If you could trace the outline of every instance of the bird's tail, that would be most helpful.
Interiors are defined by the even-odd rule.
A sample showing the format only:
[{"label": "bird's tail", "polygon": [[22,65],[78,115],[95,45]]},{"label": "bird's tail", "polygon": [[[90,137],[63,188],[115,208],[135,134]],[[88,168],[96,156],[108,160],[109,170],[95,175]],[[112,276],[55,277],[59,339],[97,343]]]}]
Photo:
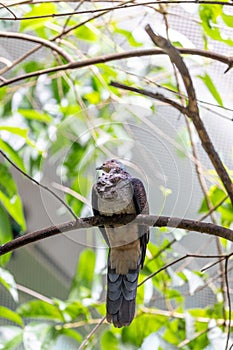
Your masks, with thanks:
[{"label": "bird's tail", "polygon": [[107,299],[106,303],[107,311],[107,321],[114,324],[114,326],[119,328],[121,327],[130,325],[134,317],[135,313],[135,304],[138,278],[140,266],[140,258],[138,264],[137,269],[131,270],[125,275],[119,274],[116,273],[116,270],[111,268],[110,257],[108,259],[107,289]]}]

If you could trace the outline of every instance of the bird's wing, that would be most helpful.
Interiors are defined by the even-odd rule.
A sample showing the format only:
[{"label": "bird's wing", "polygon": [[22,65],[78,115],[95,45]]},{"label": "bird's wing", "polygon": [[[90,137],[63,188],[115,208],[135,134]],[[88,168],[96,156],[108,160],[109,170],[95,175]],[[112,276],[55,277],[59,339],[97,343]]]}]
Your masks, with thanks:
[{"label": "bird's wing", "polygon": [[[92,208],[94,216],[96,216],[100,215],[100,213],[98,209],[98,199],[96,187],[96,183],[92,188]],[[104,227],[105,226],[100,226],[99,228],[108,246],[110,246],[106,231]]]},{"label": "bird's wing", "polygon": [[[145,189],[143,184],[140,180],[136,178],[132,178],[131,180],[133,188],[133,199],[136,212],[137,215],[142,214],[149,214],[149,207],[148,203]],[[141,267],[143,267],[143,264],[145,259],[146,251],[146,247],[149,240],[149,227],[145,225],[140,225],[139,228],[140,241],[142,253],[141,260]]]}]

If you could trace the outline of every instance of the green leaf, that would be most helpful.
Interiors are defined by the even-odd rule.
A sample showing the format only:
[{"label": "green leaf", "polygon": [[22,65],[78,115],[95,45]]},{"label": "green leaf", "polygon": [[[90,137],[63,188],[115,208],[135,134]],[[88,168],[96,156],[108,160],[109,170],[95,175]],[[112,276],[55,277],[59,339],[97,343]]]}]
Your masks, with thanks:
[{"label": "green leaf", "polygon": [[[209,191],[209,198],[213,206],[215,206],[221,202],[226,195],[224,191],[218,187],[214,185],[213,187],[212,185]],[[199,210],[199,213],[203,213],[208,212],[209,209],[207,203],[206,199],[204,198],[201,204],[201,206]]]},{"label": "green leaf", "polygon": [[201,76],[201,75],[198,76],[204,83],[210,92],[211,94],[219,105],[223,107],[223,102],[221,97],[217,89],[215,83],[214,85],[213,81],[210,76],[206,73],[205,74]]},{"label": "green leaf", "polygon": [[119,28],[117,25],[113,25],[114,28],[114,32],[122,35],[126,38],[129,44],[133,47],[139,47],[143,45],[143,44],[137,41],[136,40],[133,35],[132,32],[124,29]]},{"label": "green leaf", "polygon": [[23,331],[21,328],[14,326],[1,326],[0,329],[0,349],[5,350],[15,350],[17,347],[22,341],[23,335]]},{"label": "green leaf", "polygon": [[39,151],[36,146],[34,142],[29,138],[28,134],[29,130],[24,128],[15,127],[9,126],[0,126],[0,132],[2,131],[6,131],[12,134],[14,134],[24,139],[27,144],[32,147],[37,149]]},{"label": "green leaf", "polygon": [[94,27],[93,27],[89,24],[85,24],[87,25],[82,25],[82,26],[74,30],[73,32],[77,37],[77,38],[88,41],[92,41],[93,42],[98,40],[98,36],[96,32],[94,31]]},{"label": "green leaf", "polygon": [[64,318],[58,307],[47,302],[40,300],[34,300],[27,302],[20,305],[17,309],[17,311],[21,317],[32,318],[46,319],[50,319],[64,322]]},{"label": "green leaf", "polygon": [[[164,333],[163,338],[171,344],[178,345],[181,341],[185,339],[184,322],[184,320],[174,319],[176,320],[170,320],[170,321],[167,326]],[[172,348],[171,346],[171,349],[175,349],[177,348]]]},{"label": "green leaf", "polygon": [[222,225],[229,227],[233,221],[233,209],[232,204],[228,201],[229,202],[226,202],[221,206],[216,210],[221,214],[221,221]]},{"label": "green leaf", "polygon": [[72,338],[78,342],[79,344],[82,340],[82,335],[75,330],[66,328],[62,328],[56,333],[59,335],[63,335],[67,337]]},{"label": "green leaf", "polygon": [[34,30],[39,28],[43,28],[46,22],[51,21],[51,17],[43,18],[38,18],[46,14],[52,14],[56,12],[56,6],[51,3],[47,3],[45,4],[34,5],[30,11],[26,13],[25,13],[24,17],[39,17],[35,19],[22,20],[20,23],[20,31],[24,32]]},{"label": "green leaf", "polygon": [[[232,38],[226,38],[226,36],[222,34],[220,28],[219,30],[219,25],[221,22],[221,18],[224,20],[222,17],[222,5],[200,5],[199,8],[199,14],[202,21],[202,26],[204,30],[204,31],[211,39],[226,43],[228,45],[233,46],[233,40],[230,39]],[[226,17],[225,18],[225,20],[229,20]]]},{"label": "green leaf", "polygon": [[3,205],[7,211],[20,226],[24,232],[26,229],[26,225],[24,216],[22,203],[19,195],[18,194],[16,186],[13,178],[7,167],[3,164],[0,164],[0,200]]},{"label": "green leaf", "polygon": [[18,302],[18,292],[16,286],[16,284],[14,278],[10,272],[0,267],[0,283],[8,290],[15,302]]},{"label": "green leaf", "polygon": [[102,335],[100,341],[101,346],[101,350],[110,350],[108,349],[115,350],[119,350],[119,342],[115,334],[109,330],[106,330]]},{"label": "green leaf", "polygon": [[122,331],[122,342],[127,343],[133,344],[138,347],[137,348],[141,346],[144,339],[145,338],[150,334],[157,331],[162,327],[166,327],[168,319],[164,316],[156,315],[143,314],[140,316],[136,317],[132,323],[129,327],[124,327]]},{"label": "green leaf", "polygon": [[[11,241],[13,237],[12,232],[12,230],[9,218],[4,209],[0,206],[0,245],[2,245],[9,241]],[[0,257],[0,265],[4,267],[9,260],[11,256],[11,252]],[[1,187],[1,183],[0,185]]]},{"label": "green leaf", "polygon": [[223,10],[221,11],[223,11],[221,17],[222,15],[222,18],[224,22],[227,26],[232,28],[233,26],[233,16],[231,15],[225,14]]},{"label": "green leaf", "polygon": [[50,116],[50,115],[46,113],[42,113],[38,111],[30,109],[19,109],[18,112],[24,117],[30,120],[34,120],[48,124],[54,119]]},{"label": "green leaf", "polygon": [[78,263],[75,277],[72,283],[71,290],[69,296],[70,299],[80,298],[91,297],[91,292],[94,275],[95,261],[95,254],[93,250],[89,249],[85,249],[80,255]]},{"label": "green leaf", "polygon": [[15,150],[7,143],[0,139],[0,148],[10,159],[13,163],[19,167],[22,171],[26,172],[23,161]]},{"label": "green leaf", "polygon": [[13,322],[18,324],[19,326],[23,326],[24,324],[22,318],[15,312],[5,307],[0,305],[0,318],[8,319],[9,320]]}]

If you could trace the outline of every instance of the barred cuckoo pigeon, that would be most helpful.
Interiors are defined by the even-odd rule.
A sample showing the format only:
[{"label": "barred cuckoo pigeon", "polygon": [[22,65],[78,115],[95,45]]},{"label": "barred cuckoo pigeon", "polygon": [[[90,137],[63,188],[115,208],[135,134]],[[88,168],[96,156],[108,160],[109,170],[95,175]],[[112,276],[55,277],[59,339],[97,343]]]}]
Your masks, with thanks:
[{"label": "barred cuckoo pigeon", "polygon": [[[144,225],[139,225],[132,221],[126,225],[112,225],[100,227],[101,232],[109,247],[107,281],[107,294],[106,301],[107,321],[114,324],[117,328],[130,325],[134,317],[135,311],[135,303],[139,270],[143,267],[146,252],[146,248],[149,238],[149,227]],[[108,216],[130,214],[137,215],[141,213],[145,214],[149,214],[149,209],[145,189],[143,183],[138,179],[132,177],[129,173],[124,170],[124,166],[117,160],[113,159],[105,162],[96,170],[103,170],[92,190],[92,205],[94,215]]]}]

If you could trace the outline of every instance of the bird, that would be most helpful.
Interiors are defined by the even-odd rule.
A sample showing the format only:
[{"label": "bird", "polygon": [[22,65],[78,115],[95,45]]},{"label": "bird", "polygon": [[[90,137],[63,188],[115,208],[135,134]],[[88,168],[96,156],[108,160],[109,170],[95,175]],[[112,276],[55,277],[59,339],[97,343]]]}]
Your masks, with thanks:
[{"label": "bird", "polygon": [[[147,244],[149,240],[149,227],[145,225],[139,225],[132,221],[128,225],[117,224],[99,227],[102,234],[109,248],[107,270],[106,318],[109,323],[113,323],[114,327],[120,328],[124,326],[129,326],[135,317],[136,297],[139,271],[143,266],[145,258]],[[103,171],[92,188],[92,207],[94,216],[99,215],[105,217],[116,215],[132,214],[136,215],[141,214],[149,214],[149,207],[144,186],[140,179],[132,177],[125,169],[124,165],[118,159],[111,159],[106,161],[100,166],[95,169]]]}]

